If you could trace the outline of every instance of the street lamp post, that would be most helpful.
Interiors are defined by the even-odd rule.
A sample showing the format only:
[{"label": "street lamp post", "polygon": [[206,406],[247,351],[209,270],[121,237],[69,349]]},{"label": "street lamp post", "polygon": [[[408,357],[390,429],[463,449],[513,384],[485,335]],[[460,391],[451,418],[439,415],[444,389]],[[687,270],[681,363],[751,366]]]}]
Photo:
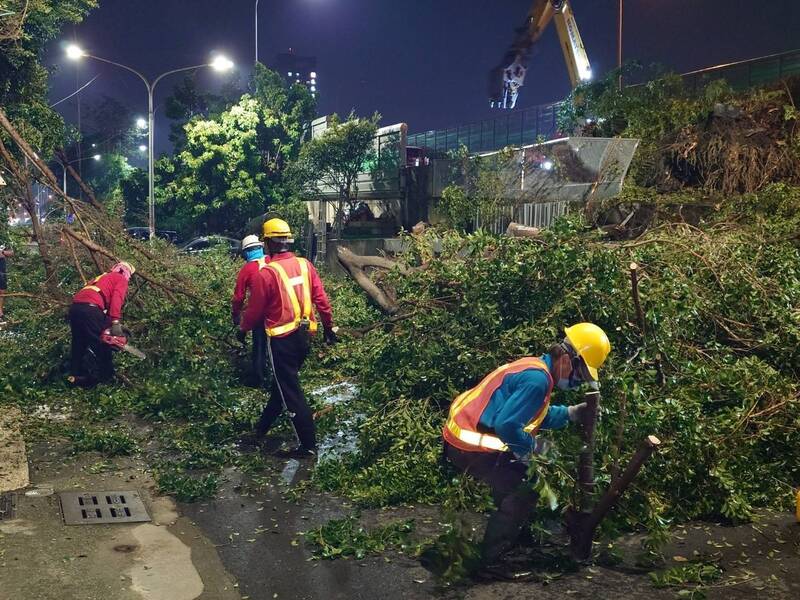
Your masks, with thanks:
[{"label": "street lamp post", "polygon": [[623,80],[622,72],[623,50],[623,30],[624,8],[624,0],[619,0],[618,29],[618,82],[618,86],[620,91],[622,90]]},{"label": "street lamp post", "polygon": [[258,57],[258,8],[259,0],[255,0],[255,23],[254,21],[255,27],[255,64],[257,65],[259,60]]},{"label": "street lamp post", "polygon": [[228,59],[222,56],[217,56],[212,62],[171,70],[160,75],[151,81],[138,71],[126,65],[92,55],[87,53],[77,46],[72,45],[67,48],[67,56],[74,61],[83,58],[89,58],[124,69],[136,75],[145,84],[148,95],[148,179],[149,217],[148,221],[150,240],[155,239],[155,213],[154,190],[154,96],[156,87],[161,80],[170,75],[182,72],[208,67],[220,72],[227,71],[233,68],[233,63]]}]

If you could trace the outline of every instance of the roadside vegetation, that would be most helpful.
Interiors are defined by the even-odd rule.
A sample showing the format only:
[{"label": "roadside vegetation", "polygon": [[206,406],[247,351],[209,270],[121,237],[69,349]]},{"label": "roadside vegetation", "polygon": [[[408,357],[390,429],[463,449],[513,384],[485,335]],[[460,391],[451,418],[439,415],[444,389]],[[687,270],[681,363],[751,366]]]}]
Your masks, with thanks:
[{"label": "roadside vegetation", "polygon": [[[609,333],[614,350],[602,379],[602,421],[597,434],[597,476],[604,489],[647,435],[657,435],[664,443],[602,528],[606,537],[633,530],[648,532],[651,550],[664,540],[669,525],[699,518],[745,523],[761,508],[789,509],[800,480],[800,144],[792,85],[740,94],[714,83],[700,96],[690,94],[672,77],[619,93],[607,82],[578,91],[563,126],[583,126],[588,115],[600,126],[587,133],[641,137],[643,143],[626,190],[611,203],[592,203],[529,240],[469,231],[470,190],[451,190],[450,223],[404,236],[409,248],[377,282],[397,304],[392,316],[381,313],[352,281],[324,274],[343,342],[331,350],[316,345],[304,373],[306,389],[347,381],[358,385],[359,395],[319,418],[321,438],[345,428],[357,432],[356,450],[328,457],[315,469],[313,484],[369,508],[431,502],[451,510],[488,509],[486,489],[441,462],[441,428],[451,399],[500,364],[521,356],[542,354],[570,323],[593,320]],[[121,215],[139,214],[142,198],[122,205],[104,204],[103,199],[62,197],[63,210],[78,215],[77,224],[0,231],[21,249],[10,268],[13,289],[7,303],[10,325],[0,333],[0,405],[15,405],[31,416],[43,406],[70,414],[68,422],[35,431],[69,441],[77,452],[99,452],[104,458],[141,452],[152,468],[160,490],[187,502],[212,496],[230,466],[258,478],[270,468],[264,459],[242,451],[237,441],[254,427],[266,393],[240,385],[242,349],[235,339],[228,304],[238,265],[224,250],[187,257],[163,241],[147,246],[122,235]],[[304,153],[299,125],[315,113],[304,97],[262,70],[258,90],[213,114],[186,120],[179,154],[161,160],[161,208],[178,229],[196,221],[220,233],[269,209],[295,214],[305,186],[289,177],[292,159],[319,166],[325,155]],[[114,257],[131,259],[138,266],[124,316],[147,360],[118,355],[120,381],[88,391],[69,388],[64,380],[69,336],[64,316],[69,297]],[[30,107],[8,96],[2,106],[12,125],[2,132],[3,209],[20,202],[33,215],[31,184],[36,180],[53,185],[53,174],[12,134],[16,132],[50,153],[67,139],[51,139],[53,114],[38,115],[45,88],[35,88],[40,103]],[[324,525],[306,536],[318,557],[360,556],[404,545],[411,525],[402,523],[369,533],[349,519]],[[555,450],[535,463],[543,500],[535,532],[574,501],[574,468],[580,441],[575,431],[554,435]],[[715,570],[699,563],[653,577],[659,586],[715,580]],[[362,164],[377,117],[356,127],[360,141],[347,164]],[[449,525],[444,552],[463,541],[467,528]],[[235,182],[226,178],[231,170],[246,174]],[[339,207],[352,200],[344,190]]]}]

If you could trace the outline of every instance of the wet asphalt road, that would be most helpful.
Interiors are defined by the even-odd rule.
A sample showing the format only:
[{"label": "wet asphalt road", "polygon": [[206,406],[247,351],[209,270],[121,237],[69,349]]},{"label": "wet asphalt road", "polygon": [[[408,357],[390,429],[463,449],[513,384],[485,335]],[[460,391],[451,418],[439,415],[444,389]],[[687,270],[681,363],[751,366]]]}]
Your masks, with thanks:
[{"label": "wet asphalt road", "polygon": [[[389,562],[382,556],[360,560],[310,561],[311,555],[301,533],[325,523],[330,519],[343,517],[353,510],[341,501],[308,492],[297,503],[284,500],[286,485],[280,475],[276,475],[268,486],[250,495],[244,495],[238,487],[235,474],[231,472],[229,482],[212,502],[181,505],[181,512],[198,525],[215,545],[228,572],[237,580],[242,596],[254,600],[290,599],[307,600],[332,600],[415,599],[430,598],[435,595],[435,587],[430,575],[417,561],[398,555],[392,555]],[[293,485],[308,477],[308,470],[301,466],[294,477]],[[284,460],[275,466],[283,471],[289,461]],[[292,464],[288,464],[290,476]]]}]

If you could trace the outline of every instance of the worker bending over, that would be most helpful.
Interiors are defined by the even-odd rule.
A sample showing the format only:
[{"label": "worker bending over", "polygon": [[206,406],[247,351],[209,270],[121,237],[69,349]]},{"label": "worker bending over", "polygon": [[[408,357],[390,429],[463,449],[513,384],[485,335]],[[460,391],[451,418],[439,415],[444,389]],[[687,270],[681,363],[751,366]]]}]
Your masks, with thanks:
[{"label": "worker bending over", "polygon": [[[114,376],[114,370],[112,348],[101,340],[102,332],[110,327],[112,336],[124,336],[121,323],[123,306],[127,295],[129,281],[135,269],[130,263],[120,262],[113,266],[111,270],[95,278],[74,295],[69,315],[72,339],[70,364],[71,382],[77,385],[87,386],[110,381]],[[88,374],[84,366],[84,357],[89,348],[95,354],[97,363],[97,379]]]},{"label": "worker bending over", "polygon": [[[265,268],[269,261],[264,252],[264,243],[255,235],[248,235],[242,241],[241,251],[246,263],[239,271],[236,282],[231,302],[232,323],[238,327],[241,322],[242,310],[247,299],[251,295],[253,282],[260,271]],[[263,327],[255,327],[252,331],[252,352],[251,369],[254,387],[262,387],[264,382],[264,374],[266,359],[266,333]],[[245,332],[240,332],[240,339],[243,343]]]},{"label": "worker bending over", "polygon": [[315,306],[323,323],[325,341],[331,345],[337,341],[333,326],[331,306],[317,272],[310,262],[291,253],[288,248],[294,242],[288,223],[279,219],[271,219],[264,224],[263,233],[270,259],[266,267],[260,271],[251,290],[251,295],[240,326],[241,332],[265,327],[267,336],[267,352],[273,372],[273,379],[270,398],[263,411],[255,432],[258,441],[264,438],[284,407],[289,414],[300,445],[295,452],[300,457],[316,455],[315,429],[311,411],[302,392],[299,379],[299,372],[309,352],[311,335],[315,333],[318,327],[314,311]]},{"label": "worker bending over", "polygon": [[550,397],[554,386],[563,389],[575,388],[587,381],[596,386],[598,369],[605,361],[611,349],[608,338],[602,329],[592,323],[581,323],[565,329],[566,339],[551,347],[548,353],[539,358],[527,357],[500,367],[485,377],[476,387],[463,393],[453,401],[443,432],[446,456],[458,469],[487,483],[491,489],[496,509],[489,519],[482,545],[482,559],[485,567],[489,567],[514,545],[523,527],[528,524],[538,499],[527,479],[527,470],[532,454],[541,450],[542,444],[537,445],[536,434],[541,429],[561,429],[571,422],[580,422],[585,403],[572,406],[550,405]]}]

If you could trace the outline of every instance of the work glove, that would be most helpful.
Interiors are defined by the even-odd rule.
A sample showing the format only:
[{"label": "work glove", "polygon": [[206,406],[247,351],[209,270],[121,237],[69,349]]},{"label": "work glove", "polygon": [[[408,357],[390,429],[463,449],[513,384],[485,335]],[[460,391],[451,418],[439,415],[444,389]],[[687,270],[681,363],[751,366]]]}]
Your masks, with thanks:
[{"label": "work glove", "polygon": [[335,345],[338,341],[338,337],[334,329],[330,327],[330,329],[326,328],[324,331],[324,341],[329,345]]},{"label": "work glove", "polygon": [[232,314],[232,321],[233,325],[237,327],[240,325],[241,319],[241,313],[236,313],[238,314]]},{"label": "work glove", "polygon": [[570,422],[575,423],[581,423],[583,419],[583,416],[587,406],[586,402],[575,405],[568,406],[568,414]]},{"label": "work glove", "polygon": [[124,337],[124,331],[122,326],[119,321],[113,321],[110,330],[111,335],[117,337]]},{"label": "work glove", "polygon": [[238,342],[244,345],[246,342],[246,332],[241,330],[237,330],[236,334],[236,338]]}]

